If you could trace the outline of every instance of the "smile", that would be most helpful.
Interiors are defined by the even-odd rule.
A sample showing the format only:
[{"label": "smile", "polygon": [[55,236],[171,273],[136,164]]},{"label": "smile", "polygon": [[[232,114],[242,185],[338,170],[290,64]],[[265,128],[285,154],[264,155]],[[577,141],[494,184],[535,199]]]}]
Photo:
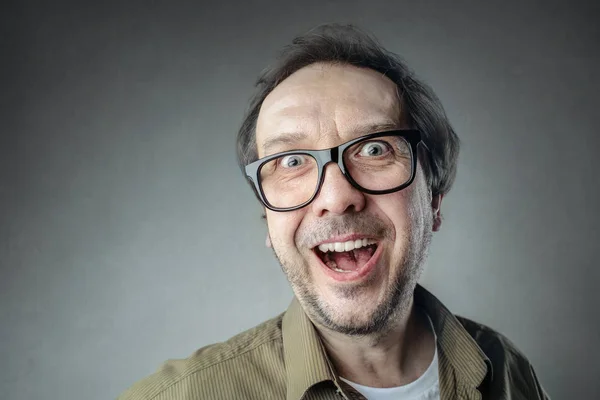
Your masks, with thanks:
[{"label": "smile", "polygon": [[368,238],[351,238],[349,240],[329,241],[315,246],[313,250],[325,272],[329,276],[338,281],[351,281],[363,278],[373,270],[381,252],[381,247],[376,240]]}]

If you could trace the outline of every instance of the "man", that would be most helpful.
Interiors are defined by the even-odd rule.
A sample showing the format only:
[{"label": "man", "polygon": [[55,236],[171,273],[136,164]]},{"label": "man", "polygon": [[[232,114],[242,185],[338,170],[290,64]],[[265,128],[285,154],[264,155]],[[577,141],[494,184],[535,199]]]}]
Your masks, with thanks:
[{"label": "man", "polygon": [[452,314],[435,297],[416,283],[423,269],[432,233],[441,229],[441,202],[452,186],[460,143],[433,91],[414,77],[397,56],[380,47],[373,39],[351,26],[324,25],[294,40],[281,55],[277,63],[259,78],[257,91],[238,136],[238,157],[244,174],[264,207],[268,230],[266,244],[272,248],[296,295],[287,312],[223,343],[204,347],[187,359],[169,361],[160,371],[133,386],[121,398],[130,400],[239,399],[547,399],[530,363],[505,337],[484,326]]}]

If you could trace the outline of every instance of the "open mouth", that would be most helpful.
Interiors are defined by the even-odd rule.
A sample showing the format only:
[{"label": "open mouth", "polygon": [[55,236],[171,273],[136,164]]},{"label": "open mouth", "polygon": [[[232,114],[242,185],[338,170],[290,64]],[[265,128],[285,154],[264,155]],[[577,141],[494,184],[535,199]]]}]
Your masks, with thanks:
[{"label": "open mouth", "polygon": [[333,271],[340,273],[349,273],[356,272],[362,269],[372,257],[376,251],[378,246],[377,241],[370,239],[363,238],[363,239],[352,240],[343,242],[334,242],[322,244],[314,248],[316,255],[320,258],[324,265]]}]

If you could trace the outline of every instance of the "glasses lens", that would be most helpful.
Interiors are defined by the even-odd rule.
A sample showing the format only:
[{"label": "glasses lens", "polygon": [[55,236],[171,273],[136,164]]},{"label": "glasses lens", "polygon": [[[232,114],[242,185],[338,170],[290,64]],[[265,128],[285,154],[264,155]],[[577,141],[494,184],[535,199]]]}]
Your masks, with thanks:
[{"label": "glasses lens", "polygon": [[360,186],[368,190],[381,191],[397,188],[410,180],[412,173],[412,150],[410,144],[401,136],[383,136],[359,142],[345,150],[343,157],[344,164],[348,173]]},{"label": "glasses lens", "polygon": [[300,153],[294,153],[285,155],[269,161],[262,166],[259,172],[261,185],[265,198],[273,207],[282,208],[296,207],[311,199],[316,190],[318,181],[318,168],[316,160],[311,155]]}]

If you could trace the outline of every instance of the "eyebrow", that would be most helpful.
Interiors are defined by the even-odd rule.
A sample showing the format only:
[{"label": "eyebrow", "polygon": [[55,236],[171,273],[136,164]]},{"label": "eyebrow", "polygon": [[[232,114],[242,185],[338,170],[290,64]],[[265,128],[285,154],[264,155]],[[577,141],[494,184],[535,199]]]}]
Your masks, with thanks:
[{"label": "eyebrow", "polygon": [[363,134],[375,133],[377,132],[391,130],[396,130],[401,129],[401,123],[397,122],[393,122],[389,122],[377,123],[368,124],[364,126],[359,127],[358,132],[364,132]]},{"label": "eyebrow", "polygon": [[[275,137],[268,139],[263,143],[263,150],[266,155],[272,148],[284,145],[290,146],[307,139],[308,135],[304,132],[284,132]],[[373,123],[365,125],[352,129],[352,133],[361,135],[383,131],[400,129],[400,123],[396,122],[385,122],[381,123]]]},{"label": "eyebrow", "polygon": [[265,154],[269,152],[269,150],[275,147],[282,145],[292,145],[306,139],[307,138],[307,134],[303,132],[287,132],[280,134],[276,137],[268,139],[263,143],[263,150]]}]

